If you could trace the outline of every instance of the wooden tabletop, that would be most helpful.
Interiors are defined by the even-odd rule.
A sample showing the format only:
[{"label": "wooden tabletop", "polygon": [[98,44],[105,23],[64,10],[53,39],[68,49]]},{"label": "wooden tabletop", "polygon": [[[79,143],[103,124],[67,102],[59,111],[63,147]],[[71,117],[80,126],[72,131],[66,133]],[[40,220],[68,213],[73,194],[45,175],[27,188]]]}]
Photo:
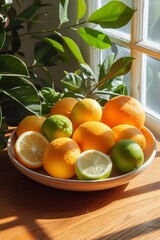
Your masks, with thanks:
[{"label": "wooden tabletop", "polygon": [[157,140],[157,154],[152,164],[145,170],[125,185],[112,189],[94,192],[72,192],[55,189],[42,185],[26,177],[13,166],[9,158],[6,150],[0,153],[0,240],[91,240],[128,240],[132,239],[145,240],[160,240],[160,142]]}]

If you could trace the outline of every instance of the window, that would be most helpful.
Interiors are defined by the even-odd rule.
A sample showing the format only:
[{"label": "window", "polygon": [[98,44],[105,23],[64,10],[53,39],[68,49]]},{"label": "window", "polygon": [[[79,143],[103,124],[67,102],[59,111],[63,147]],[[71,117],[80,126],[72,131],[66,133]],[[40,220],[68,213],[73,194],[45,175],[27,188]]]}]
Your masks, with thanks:
[{"label": "window", "polygon": [[[127,5],[137,10],[134,15],[133,20],[121,29],[106,29],[107,34],[113,42],[113,48],[101,51],[98,52],[100,61],[103,61],[106,55],[115,50],[115,48],[118,53],[118,58],[130,55],[135,58],[130,73],[125,76],[125,80],[128,87],[130,95],[138,99],[143,105],[145,109],[146,113],[146,124],[152,131],[156,131],[158,134],[160,123],[160,34],[159,30],[160,22],[160,0],[120,0]],[[111,1],[107,0],[95,1],[88,1],[91,5],[91,11]],[[92,59],[94,59],[94,62],[90,62],[93,68],[97,66],[98,62],[96,62],[97,57],[93,57],[93,55],[97,56],[97,50],[92,50]]]}]

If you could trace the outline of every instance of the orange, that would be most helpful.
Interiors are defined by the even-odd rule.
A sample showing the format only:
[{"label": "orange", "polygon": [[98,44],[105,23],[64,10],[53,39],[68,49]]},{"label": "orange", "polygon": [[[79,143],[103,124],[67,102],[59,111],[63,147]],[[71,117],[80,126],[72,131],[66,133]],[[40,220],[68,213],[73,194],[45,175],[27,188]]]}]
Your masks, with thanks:
[{"label": "orange", "polygon": [[77,142],[80,147],[82,151],[82,152],[88,150],[92,149],[93,150],[98,150],[104,153],[108,154],[111,148],[115,142],[114,134],[111,128],[104,124],[105,123],[94,121],[91,121],[83,123],[74,131],[72,138],[73,140]]},{"label": "orange", "polygon": [[39,132],[41,131],[41,127],[43,123],[46,119],[46,117],[42,116],[43,117],[39,117],[35,115],[32,115],[28,116],[21,120],[17,127],[16,132],[17,137],[18,137],[23,133],[27,131],[35,131]]},{"label": "orange", "polygon": [[50,111],[50,115],[59,114],[59,115],[63,115],[69,118],[70,120],[71,116],[70,117],[72,109],[74,106],[78,101],[77,99],[70,97],[65,97],[67,98],[63,98],[61,99],[57,102],[53,106]]},{"label": "orange", "polygon": [[16,159],[23,165],[28,168],[32,169],[36,169],[41,167],[43,163],[43,155],[46,148],[49,143],[47,139],[40,133],[35,131],[27,131],[20,135],[16,141],[15,146],[14,145]]},{"label": "orange", "polygon": [[70,138],[62,137],[63,138],[58,138],[52,141],[48,146],[45,151],[43,158],[43,166],[46,171],[50,175],[57,178],[62,178],[67,179],[72,178],[75,174],[75,162],[77,158],[80,154],[81,153],[80,149],[78,145],[75,141]]},{"label": "orange", "polygon": [[145,112],[140,102],[134,98],[130,96],[122,96],[122,95],[113,98],[107,102],[104,106],[102,116],[102,122],[103,122],[112,128],[117,125],[122,124],[127,124],[132,125],[140,129],[143,127],[145,120]]},{"label": "orange", "polygon": [[146,145],[146,141],[145,137],[141,131],[137,128],[131,125],[125,124],[121,124],[119,125],[118,125],[112,128],[113,131],[115,135],[115,140],[116,142],[122,139],[128,139],[132,140],[136,142],[140,145],[142,149],[144,149]]},{"label": "orange", "polygon": [[96,100],[89,98],[84,98],[86,99],[82,99],[77,103],[76,103],[72,110],[71,115],[71,120],[73,124],[74,128],[74,129],[80,125],[81,124],[88,121],[100,121],[102,116],[102,109],[100,105]]}]

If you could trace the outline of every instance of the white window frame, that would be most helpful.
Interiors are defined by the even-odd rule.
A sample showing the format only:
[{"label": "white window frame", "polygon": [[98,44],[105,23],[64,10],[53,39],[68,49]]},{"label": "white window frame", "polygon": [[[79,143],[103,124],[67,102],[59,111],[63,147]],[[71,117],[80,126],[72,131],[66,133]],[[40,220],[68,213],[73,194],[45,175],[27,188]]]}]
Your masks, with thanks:
[{"label": "white window frame", "polygon": [[[146,24],[144,26],[144,21],[146,12],[148,12],[146,8],[148,5],[148,0],[134,0],[134,9],[137,9],[132,19],[131,24],[131,39],[126,35],[123,32],[122,36],[119,31],[113,30],[111,31],[107,29],[106,32],[112,41],[123,47],[129,48],[131,51],[131,56],[135,58],[133,62],[131,71],[130,72],[131,80],[130,84],[131,88],[130,91],[130,95],[138,99],[141,103],[145,105],[146,95],[143,91],[145,91],[145,82],[147,82],[142,79],[146,79],[145,77],[146,61],[145,56],[147,55],[155,58],[160,59],[160,45],[156,44],[151,44],[145,41],[147,34],[147,30],[143,31],[144,27],[147,29]],[[158,133],[160,124],[160,119],[157,118],[146,112],[146,126],[156,133]],[[91,67],[97,71],[97,66],[102,59],[102,52],[91,48],[90,53],[90,59],[89,59]],[[92,1],[88,1],[90,12],[89,10],[89,14],[96,10],[97,8],[101,7],[101,1]],[[141,36],[144,31],[145,35]],[[143,83],[143,88],[142,86]]]}]

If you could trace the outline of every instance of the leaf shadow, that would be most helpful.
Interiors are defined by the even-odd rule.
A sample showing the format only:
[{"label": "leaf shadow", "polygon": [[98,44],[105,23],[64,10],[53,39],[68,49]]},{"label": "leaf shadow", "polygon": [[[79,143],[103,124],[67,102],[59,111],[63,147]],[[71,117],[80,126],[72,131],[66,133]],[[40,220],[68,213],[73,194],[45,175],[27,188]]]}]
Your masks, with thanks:
[{"label": "leaf shadow", "polygon": [[110,240],[125,239],[129,240],[138,237],[139,239],[141,235],[154,231],[159,231],[160,227],[160,218],[155,218],[155,219],[140,224],[134,225],[136,226],[126,228],[117,232],[114,232],[110,234],[104,236],[96,239],[97,240]]},{"label": "leaf shadow", "polygon": [[1,231],[21,225],[25,226],[35,239],[42,239],[51,240],[48,235],[44,231],[42,227],[37,223],[37,219],[64,219],[68,218],[82,215],[90,213],[95,211],[106,206],[115,201],[120,200],[124,198],[128,198],[135,195],[142,194],[149,191],[153,191],[159,189],[160,183],[158,182],[151,184],[145,185],[134,189],[126,190],[127,184],[111,189],[101,191],[91,192],[74,192],[61,190],[48,187],[33,181],[25,176],[14,167],[9,160],[7,162],[5,156],[5,161],[3,161],[3,155],[7,154],[5,152],[1,154],[0,163],[1,172],[0,179],[0,187],[1,191],[0,200],[1,203],[0,208],[0,219],[9,218],[15,216],[15,220],[11,220],[11,221],[0,224]]}]

